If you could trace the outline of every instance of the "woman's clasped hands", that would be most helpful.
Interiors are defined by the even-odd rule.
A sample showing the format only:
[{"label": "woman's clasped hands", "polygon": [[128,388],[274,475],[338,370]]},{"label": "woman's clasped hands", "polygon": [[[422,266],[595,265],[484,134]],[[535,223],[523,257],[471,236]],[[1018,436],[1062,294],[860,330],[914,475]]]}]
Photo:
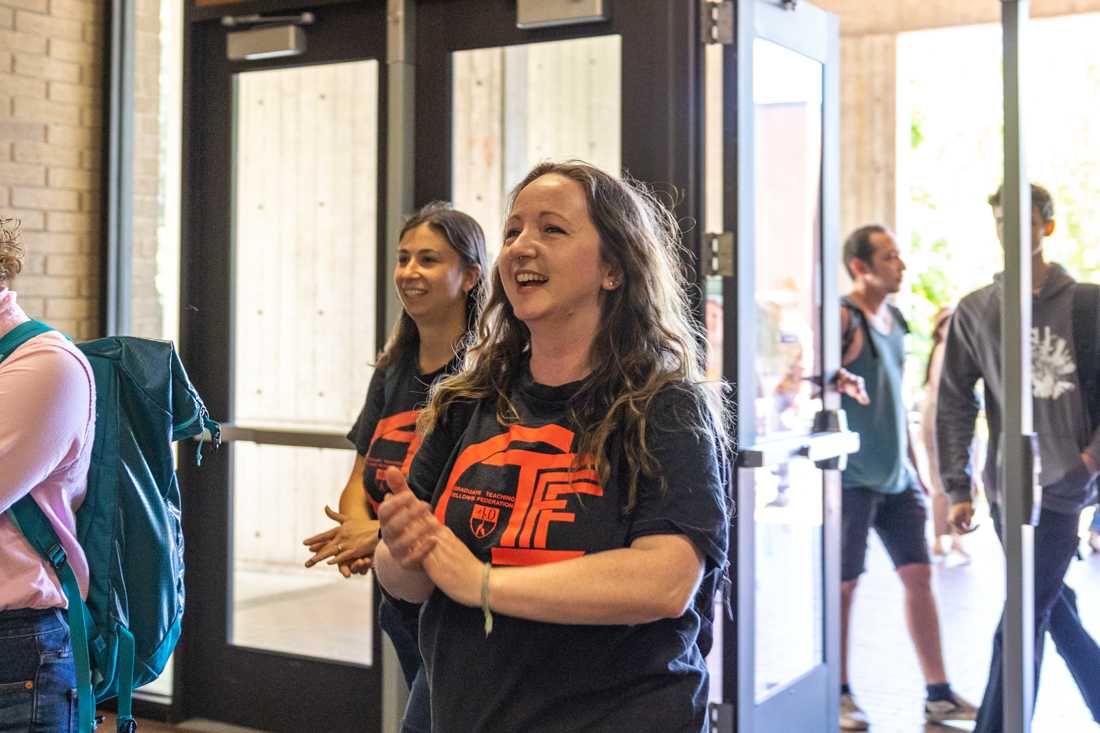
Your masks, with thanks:
[{"label": "woman's clasped hands", "polygon": [[420,500],[413,494],[401,472],[391,467],[384,476],[390,491],[379,506],[378,515],[382,525],[382,537],[391,556],[404,570],[423,570],[434,584],[454,601],[471,607],[480,605],[480,593],[483,565],[450,529],[437,520],[428,503]]},{"label": "woman's clasped hands", "polygon": [[306,567],[311,567],[322,561],[327,559],[329,565],[337,565],[339,571],[346,579],[355,574],[365,575],[372,568],[375,549],[379,541],[379,521],[368,518],[351,518],[325,505],[326,516],[337,523],[337,526],[308,538],[302,542],[313,555],[306,562]]}]

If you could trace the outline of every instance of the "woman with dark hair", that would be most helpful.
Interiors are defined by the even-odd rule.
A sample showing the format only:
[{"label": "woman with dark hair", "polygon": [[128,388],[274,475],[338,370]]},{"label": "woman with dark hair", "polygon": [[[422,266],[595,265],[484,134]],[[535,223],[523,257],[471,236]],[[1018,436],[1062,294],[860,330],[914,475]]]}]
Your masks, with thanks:
[{"label": "woman with dark hair", "polygon": [[[340,498],[338,513],[326,506],[324,513],[338,525],[304,540],[312,555],[305,563],[308,568],[325,559],[346,577],[369,571],[379,536],[374,509],[384,492],[382,474],[388,466],[406,473],[419,445],[414,426],[434,382],[457,369],[470,331],[483,306],[483,275],[487,270],[484,233],[473,218],[437,201],[422,208],[407,221],[400,234],[394,283],[404,308],[392,335],[376,363],[363,408],[348,437],[359,453]],[[393,642],[411,692],[402,729],[407,733],[431,731],[426,687],[417,642],[419,606],[384,597],[379,607],[379,622]]]},{"label": "woman with dark hair", "polygon": [[12,349],[26,337],[19,332],[31,321],[8,286],[21,269],[23,258],[17,221],[0,216],[0,731],[28,731],[32,733],[61,733],[76,729],[76,673],[65,611],[68,603],[57,575],[11,520],[8,510],[28,494],[39,505],[60,539],[82,595],[87,596],[88,566],[85,554],[77,540],[75,512],[84,500],[95,425],[95,389],[90,366],[82,353],[56,331],[37,335]]},{"label": "woman with dark hair", "polygon": [[390,491],[378,510],[384,534],[374,561],[380,583],[396,596],[424,603],[419,637],[432,692],[432,715],[436,733],[494,731],[701,731],[706,727],[707,671],[715,597],[726,574],[729,512],[728,473],[721,395],[704,385],[700,327],[691,318],[676,219],[648,190],[579,162],[540,164],[516,187],[512,199],[489,303],[462,372],[439,383],[419,422],[425,437],[406,481],[398,471],[386,471]]}]

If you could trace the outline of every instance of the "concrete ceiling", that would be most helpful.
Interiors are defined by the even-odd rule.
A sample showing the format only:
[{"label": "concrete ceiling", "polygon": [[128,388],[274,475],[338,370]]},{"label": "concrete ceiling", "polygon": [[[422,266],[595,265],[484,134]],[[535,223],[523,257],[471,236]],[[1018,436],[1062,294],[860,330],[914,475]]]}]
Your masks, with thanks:
[{"label": "concrete ceiling", "polygon": [[[809,0],[813,4],[840,16],[842,35],[888,34],[932,28],[998,22],[1000,18],[1001,0]],[[1031,0],[1031,16],[1038,17],[1094,12],[1100,12],[1100,0]]]}]

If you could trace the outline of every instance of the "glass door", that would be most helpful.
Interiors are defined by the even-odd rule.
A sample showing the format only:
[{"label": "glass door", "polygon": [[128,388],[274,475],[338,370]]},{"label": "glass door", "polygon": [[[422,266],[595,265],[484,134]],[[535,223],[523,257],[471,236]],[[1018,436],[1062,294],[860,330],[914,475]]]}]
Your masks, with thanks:
[{"label": "glass door", "polygon": [[[183,462],[188,599],[180,690],[183,717],[207,718],[272,731],[376,731],[381,727],[381,657],[372,578],[359,576],[346,579],[326,565],[306,570],[302,539],[330,526],[322,507],[336,504],[355,457],[345,434],[360,409],[382,334],[381,183],[385,1],[342,4],[318,4],[307,18],[297,11],[272,24],[245,17],[225,21],[232,8],[191,8],[188,65],[182,348],[189,370],[215,417],[225,423],[222,448],[196,469]],[[255,60],[228,60],[231,33],[286,28],[277,41],[293,48],[256,49]]]},{"label": "glass door", "polygon": [[[698,137],[701,72],[697,4],[675,0],[632,0],[628,3],[585,3],[604,7],[607,18],[570,24],[554,17],[556,11],[569,15],[571,3],[517,3],[512,0],[423,0],[417,4],[417,104],[415,181],[417,203],[443,198],[474,215],[485,229],[491,255],[499,251],[507,194],[538,161],[576,158],[684,195],[676,197],[677,211],[694,219],[699,208],[697,179],[701,154]],[[516,9],[539,9],[541,22],[524,23]],[[694,252],[699,228],[685,227],[685,244]]]},{"label": "glass door", "polygon": [[845,430],[838,397],[829,384],[839,365],[837,89],[836,65],[838,37],[836,19],[809,4],[766,0],[740,0],[736,5],[736,33],[722,60],[723,97],[737,103],[724,105],[723,177],[734,193],[723,201],[724,229],[734,234],[734,276],[707,284],[712,310],[735,309],[722,318],[723,372],[736,386],[740,452],[737,476],[736,634],[726,631],[736,649],[737,674],[726,683],[726,698],[735,701],[736,729],[745,733],[837,730],[840,470],[845,455],[858,447],[858,436]]},{"label": "glass door", "polygon": [[[679,0],[634,0],[612,3],[517,3],[512,0],[422,0],[417,5],[417,95],[415,197],[418,204],[441,198],[476,217],[485,230],[491,258],[499,253],[508,194],[534,165],[544,160],[580,159],[617,174],[627,174],[656,187],[674,207],[683,225],[685,268],[702,285],[698,256],[702,239],[702,210],[703,47],[700,41],[700,3]],[[570,8],[597,5],[609,10],[605,19],[570,25],[553,18],[533,27],[517,17],[518,6],[537,7],[548,16]],[[711,699],[721,700],[724,660],[720,622],[716,621],[715,640],[707,662],[711,673]],[[697,318],[704,319],[702,297],[695,303]],[[714,618],[721,619],[726,609],[717,607]]]}]

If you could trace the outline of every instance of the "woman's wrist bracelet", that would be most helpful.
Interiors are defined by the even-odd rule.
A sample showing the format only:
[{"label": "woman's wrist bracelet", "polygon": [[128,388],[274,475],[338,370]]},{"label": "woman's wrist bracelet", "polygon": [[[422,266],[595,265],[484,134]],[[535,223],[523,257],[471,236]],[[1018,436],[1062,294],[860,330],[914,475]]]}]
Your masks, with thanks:
[{"label": "woman's wrist bracelet", "polygon": [[484,631],[487,638],[493,630],[493,617],[490,609],[489,590],[490,572],[492,568],[491,562],[484,562],[482,577],[481,592],[481,606],[484,618]]}]

